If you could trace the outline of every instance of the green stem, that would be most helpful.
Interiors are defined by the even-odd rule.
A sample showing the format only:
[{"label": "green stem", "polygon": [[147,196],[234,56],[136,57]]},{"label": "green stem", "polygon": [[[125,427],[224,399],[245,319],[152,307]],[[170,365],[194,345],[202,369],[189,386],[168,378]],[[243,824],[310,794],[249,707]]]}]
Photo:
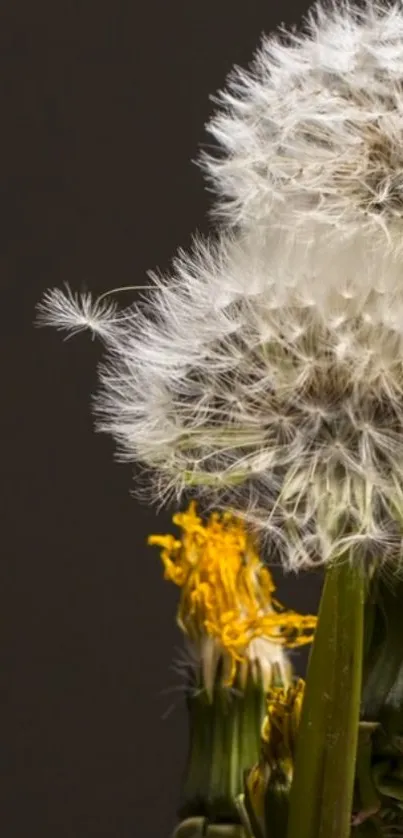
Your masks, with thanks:
[{"label": "green stem", "polygon": [[333,564],[327,569],[313,646],[311,652],[298,736],[294,775],[290,797],[290,809],[287,838],[349,838],[353,797],[362,675],[363,637],[363,621],[365,590],[365,578],[362,566],[344,560]]}]

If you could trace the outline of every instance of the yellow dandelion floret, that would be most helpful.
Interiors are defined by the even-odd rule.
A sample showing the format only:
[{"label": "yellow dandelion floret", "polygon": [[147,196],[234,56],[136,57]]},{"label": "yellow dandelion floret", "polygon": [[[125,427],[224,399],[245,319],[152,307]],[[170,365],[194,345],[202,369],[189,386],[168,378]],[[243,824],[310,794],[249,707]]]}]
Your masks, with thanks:
[{"label": "yellow dandelion floret", "polygon": [[236,662],[245,660],[249,644],[256,638],[265,638],[290,648],[311,642],[317,618],[286,610],[274,597],[275,586],[270,572],[260,559],[254,539],[246,529],[244,522],[229,512],[211,514],[205,523],[198,514],[193,500],[186,511],[174,514],[173,521],[182,531],[180,539],[170,535],[151,535],[147,543],[160,547],[166,578],[182,588],[177,620],[181,627],[192,639],[199,640],[206,634],[216,639],[232,660],[231,680],[235,675]]},{"label": "yellow dandelion floret", "polygon": [[267,698],[267,712],[262,727],[261,735],[263,756],[266,763],[272,767],[280,765],[291,775],[305,686],[303,679],[299,679],[287,688],[279,687],[270,687]]}]

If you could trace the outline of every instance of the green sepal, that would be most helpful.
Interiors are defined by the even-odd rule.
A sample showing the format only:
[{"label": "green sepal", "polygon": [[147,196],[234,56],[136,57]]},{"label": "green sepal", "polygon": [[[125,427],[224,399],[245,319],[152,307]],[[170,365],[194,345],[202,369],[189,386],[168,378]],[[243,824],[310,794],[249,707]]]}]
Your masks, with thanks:
[{"label": "green sepal", "polygon": [[189,755],[185,773],[181,804],[178,814],[181,819],[197,816],[206,817],[209,823],[220,823],[239,824],[240,820],[236,799],[243,791],[243,773],[258,760],[260,752],[260,732],[265,712],[265,694],[263,682],[258,669],[254,666],[253,675],[250,670],[237,678],[231,688],[223,686],[221,668],[217,667],[217,677],[211,696],[203,689],[194,689],[188,696],[188,712],[190,723]]},{"label": "green sepal", "polygon": [[182,802],[177,815],[182,819],[188,819],[194,817],[202,817],[206,815],[206,793],[209,787],[210,767],[213,729],[212,725],[213,715],[213,708],[206,691],[192,690],[187,697],[187,705],[189,724],[189,751],[182,790]]}]

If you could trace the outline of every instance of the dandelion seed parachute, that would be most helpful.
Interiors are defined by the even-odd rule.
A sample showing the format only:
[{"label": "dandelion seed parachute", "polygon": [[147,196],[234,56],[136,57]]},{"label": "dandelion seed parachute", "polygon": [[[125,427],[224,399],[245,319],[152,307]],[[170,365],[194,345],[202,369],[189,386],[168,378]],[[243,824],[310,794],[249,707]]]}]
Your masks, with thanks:
[{"label": "dandelion seed parachute", "polygon": [[71,335],[84,330],[89,329],[93,334],[105,339],[113,335],[113,325],[117,326],[118,320],[116,316],[117,305],[111,300],[94,301],[90,292],[78,294],[73,292],[67,284],[64,292],[57,288],[52,289],[46,292],[38,307],[37,326],[45,325],[54,326],[60,331],[65,331]]}]

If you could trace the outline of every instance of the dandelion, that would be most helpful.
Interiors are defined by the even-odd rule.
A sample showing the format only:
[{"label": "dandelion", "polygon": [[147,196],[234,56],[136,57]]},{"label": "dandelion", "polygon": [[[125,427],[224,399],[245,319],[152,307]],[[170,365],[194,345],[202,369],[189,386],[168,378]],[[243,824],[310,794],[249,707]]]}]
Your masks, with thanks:
[{"label": "dandelion", "polygon": [[180,539],[170,535],[151,535],[148,544],[160,547],[166,578],[182,588],[177,622],[194,645],[201,662],[203,686],[211,697],[219,666],[223,685],[231,688],[236,678],[238,684],[244,684],[248,673],[262,680],[265,691],[272,684],[274,671],[278,672],[282,685],[290,681],[290,666],[283,650],[297,647],[311,642],[316,624],[316,617],[285,610],[273,596],[275,588],[270,572],[260,559],[254,539],[247,531],[243,521],[237,519],[229,512],[211,514],[206,523],[197,513],[195,502],[191,502],[187,511],[174,514],[173,521],[182,531]]},{"label": "dandelion", "polygon": [[[178,838],[197,826],[202,834],[209,834],[206,823],[218,821],[237,827],[230,835],[238,835],[239,820],[238,799],[244,787],[244,774],[258,761],[261,747],[261,731],[267,706],[267,696],[277,703],[292,685],[292,668],[286,650],[311,642],[316,624],[316,617],[285,610],[274,597],[275,586],[270,572],[260,559],[255,539],[246,529],[244,523],[229,512],[214,512],[205,520],[198,513],[193,500],[186,510],[173,515],[173,522],[180,530],[179,538],[171,534],[149,536],[148,544],[160,548],[165,578],[178,586],[181,592],[177,618],[199,664],[187,686],[187,706],[189,721],[189,754],[179,814],[181,822],[174,836]],[[280,752],[280,736],[277,736],[277,751],[272,758],[282,764],[283,756]],[[284,748],[290,737],[284,733]],[[198,819],[197,824],[189,819]]]},{"label": "dandelion", "polygon": [[212,242],[196,239],[190,254],[178,252],[170,277],[154,277],[148,300],[118,311],[88,297],[52,290],[39,307],[41,323],[75,331],[87,325],[105,341],[108,351],[95,404],[98,428],[114,435],[121,457],[141,464],[151,479],[137,482],[138,492],[163,503],[188,491],[208,499],[215,508],[231,507],[263,533],[271,559],[295,570],[344,558],[358,558],[371,570],[375,563],[398,569],[402,562],[403,456],[403,313],[402,258],[403,158],[400,139],[403,127],[403,8],[399,2],[385,7],[367,2],[361,8],[346,2],[325,8],[318,3],[308,17],[306,31],[265,38],[250,71],[237,70],[209,127],[226,153],[204,159],[205,169],[218,187],[218,210],[230,219]]},{"label": "dandelion", "polygon": [[[194,505],[174,518],[183,536],[152,536],[150,542],[161,548],[166,577],[181,588],[178,620],[199,654],[203,699],[194,695],[190,715],[194,722],[189,779],[193,807],[183,815],[198,816],[200,799],[212,817],[237,824],[235,798],[241,784],[240,769],[256,762],[256,720],[260,715],[263,687],[290,687],[284,648],[310,641],[315,621],[283,610],[275,600],[271,577],[257,555],[258,536],[270,559],[294,570],[325,564],[325,581],[301,710],[302,692],[278,694],[270,715],[267,768],[277,771],[276,790],[287,804],[271,834],[302,838],[347,838],[351,833],[360,708],[377,707],[396,681],[401,665],[400,606],[388,601],[387,621],[395,615],[392,656],[385,653],[378,624],[374,623],[374,660],[363,671],[368,592],[385,568],[395,593],[399,590],[403,553],[403,5],[398,1],[384,7],[367,1],[360,7],[344,2],[314,6],[304,31],[265,38],[250,70],[235,70],[209,128],[221,145],[221,156],[204,155],[201,163],[217,194],[215,213],[219,220],[216,237],[206,241],[196,237],[189,253],[179,251],[168,276],[155,276],[146,299],[122,309],[85,295],[49,291],[39,309],[40,323],[74,331],[86,326],[105,343],[106,352],[94,405],[98,430],[113,434],[120,456],[145,468],[149,497],[160,503],[189,493],[219,510],[204,524]],[[298,737],[287,739],[292,726],[284,711],[291,700],[293,724],[298,716]],[[388,798],[395,785],[382,775],[378,790]],[[241,689],[241,704],[229,714],[227,699]],[[376,808],[361,801],[356,817],[361,820]],[[252,721],[240,752],[241,718]],[[223,770],[220,757],[228,751],[231,757]],[[280,671],[280,685],[269,682]]]}]

